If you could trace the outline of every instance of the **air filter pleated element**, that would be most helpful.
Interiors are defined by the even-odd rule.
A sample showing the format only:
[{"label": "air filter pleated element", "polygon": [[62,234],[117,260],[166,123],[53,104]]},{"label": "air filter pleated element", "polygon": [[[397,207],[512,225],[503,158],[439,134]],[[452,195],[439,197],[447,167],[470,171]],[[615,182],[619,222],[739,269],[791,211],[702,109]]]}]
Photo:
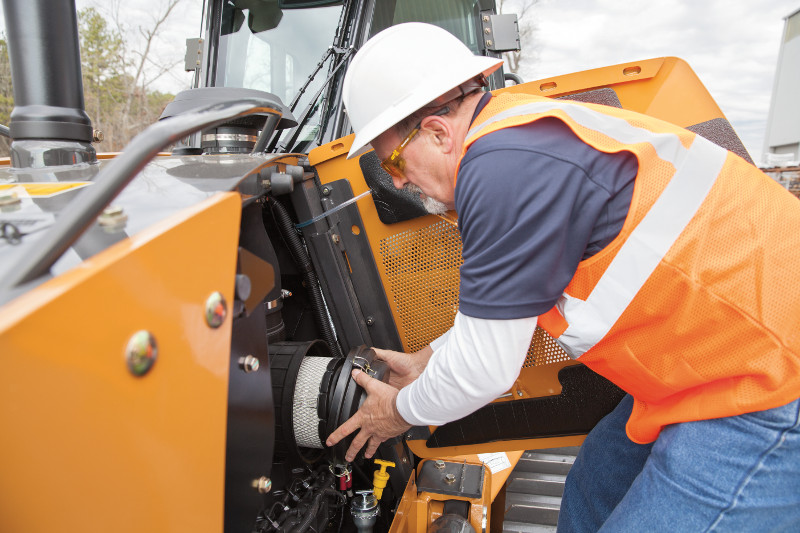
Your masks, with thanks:
[{"label": "air filter pleated element", "polygon": [[293,399],[293,426],[296,442],[298,446],[309,448],[322,449],[323,445],[319,436],[319,424],[320,420],[317,409],[320,386],[328,365],[332,358],[320,357],[305,357],[302,362],[298,374]]}]

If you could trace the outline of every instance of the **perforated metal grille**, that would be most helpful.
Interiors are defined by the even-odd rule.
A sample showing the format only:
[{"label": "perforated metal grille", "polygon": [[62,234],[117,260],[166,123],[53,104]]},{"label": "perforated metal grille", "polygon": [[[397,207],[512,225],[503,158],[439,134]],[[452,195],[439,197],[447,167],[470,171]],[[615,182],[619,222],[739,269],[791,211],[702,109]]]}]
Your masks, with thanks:
[{"label": "perforated metal grille", "polygon": [[308,448],[321,449],[323,446],[318,434],[319,420],[317,406],[320,384],[331,358],[321,357],[304,357],[299,370],[293,397],[293,426],[296,442],[299,446]]},{"label": "perforated metal grille", "polygon": [[555,363],[570,360],[569,356],[548,333],[541,328],[537,326],[523,366],[525,368]]},{"label": "perforated metal grille", "polygon": [[452,326],[458,306],[459,268],[462,263],[460,235],[456,227],[444,220],[418,230],[401,232],[383,239],[379,245],[387,278],[394,297],[395,311],[405,335],[404,342],[406,349],[411,352],[421,349],[448,330]]},{"label": "perforated metal grille", "polygon": [[[380,251],[389,285],[386,290],[394,295],[395,315],[404,334],[403,342],[407,351],[411,352],[421,349],[448,330],[452,325],[458,308],[459,268],[462,263],[460,234],[454,225],[444,220],[418,230],[399,232],[380,241]],[[570,360],[568,356],[545,331],[537,327],[523,368],[545,365]]]}]

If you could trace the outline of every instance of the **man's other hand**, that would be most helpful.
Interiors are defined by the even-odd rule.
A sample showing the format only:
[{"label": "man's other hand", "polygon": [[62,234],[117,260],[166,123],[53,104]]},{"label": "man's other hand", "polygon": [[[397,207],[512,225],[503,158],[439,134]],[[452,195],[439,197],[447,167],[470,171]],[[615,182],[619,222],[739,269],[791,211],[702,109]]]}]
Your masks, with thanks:
[{"label": "man's other hand", "polygon": [[363,404],[355,414],[332,433],[325,444],[329,447],[336,444],[348,435],[360,429],[359,433],[355,436],[344,458],[351,463],[360,449],[366,444],[365,457],[371,458],[381,443],[387,439],[401,434],[411,427],[400,415],[396,406],[396,398],[399,391],[395,388],[371,377],[359,370],[353,370],[352,376],[356,383],[367,391],[367,396]]},{"label": "man's other hand", "polygon": [[415,381],[425,368],[433,352],[429,346],[411,354],[375,348],[373,348],[378,358],[386,362],[391,371],[388,384],[397,389],[400,389]]}]

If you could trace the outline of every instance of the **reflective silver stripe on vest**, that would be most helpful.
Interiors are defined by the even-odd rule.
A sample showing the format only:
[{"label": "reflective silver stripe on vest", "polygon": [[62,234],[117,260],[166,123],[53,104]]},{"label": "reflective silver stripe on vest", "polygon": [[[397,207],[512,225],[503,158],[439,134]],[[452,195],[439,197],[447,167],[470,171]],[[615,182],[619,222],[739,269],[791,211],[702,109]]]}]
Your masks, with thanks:
[{"label": "reflective silver stripe on vest", "polygon": [[712,187],[725,162],[727,151],[697,135],[689,150],[684,150],[676,134],[657,134],[632,126],[625,121],[612,116],[607,122],[602,114],[599,120],[583,120],[588,115],[596,115],[593,111],[570,104],[554,106],[544,101],[545,109],[540,103],[518,106],[489,119],[505,115],[501,120],[520,114],[530,114],[530,106],[538,106],[540,112],[557,107],[569,107],[568,114],[584,126],[596,129],[624,143],[651,142],[661,158],[672,161],[677,171],[640,223],[632,232],[585,301],[563,294],[556,306],[570,325],[557,341],[571,357],[576,359],[595,345],[609,332],[699,209]]},{"label": "reflective silver stripe on vest", "polygon": [[623,119],[592,110],[588,108],[571,103],[554,101],[545,101],[523,104],[510,108],[491,117],[486,121],[469,130],[466,137],[466,143],[473,141],[473,136],[495,123],[510,118],[532,114],[543,113],[556,109],[562,110],[577,123],[592,130],[600,132],[621,143],[630,144],[645,142],[652,145],[661,159],[671,163],[677,168],[687,152],[677,135],[669,133],[654,133],[648,130],[634,126]]}]

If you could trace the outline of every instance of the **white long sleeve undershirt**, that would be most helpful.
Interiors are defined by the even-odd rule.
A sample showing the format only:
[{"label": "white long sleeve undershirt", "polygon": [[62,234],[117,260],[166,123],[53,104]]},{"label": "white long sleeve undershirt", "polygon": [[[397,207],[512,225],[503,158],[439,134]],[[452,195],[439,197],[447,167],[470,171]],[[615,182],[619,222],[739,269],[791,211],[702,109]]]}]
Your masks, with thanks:
[{"label": "white long sleeve undershirt", "polygon": [[462,418],[495,399],[508,390],[517,378],[528,351],[537,321],[537,317],[506,320],[493,320],[470,317],[458,312],[453,327],[431,344],[433,353],[424,371],[413,383],[400,390],[397,399],[397,407],[400,414],[408,423],[415,425],[439,425]]}]

